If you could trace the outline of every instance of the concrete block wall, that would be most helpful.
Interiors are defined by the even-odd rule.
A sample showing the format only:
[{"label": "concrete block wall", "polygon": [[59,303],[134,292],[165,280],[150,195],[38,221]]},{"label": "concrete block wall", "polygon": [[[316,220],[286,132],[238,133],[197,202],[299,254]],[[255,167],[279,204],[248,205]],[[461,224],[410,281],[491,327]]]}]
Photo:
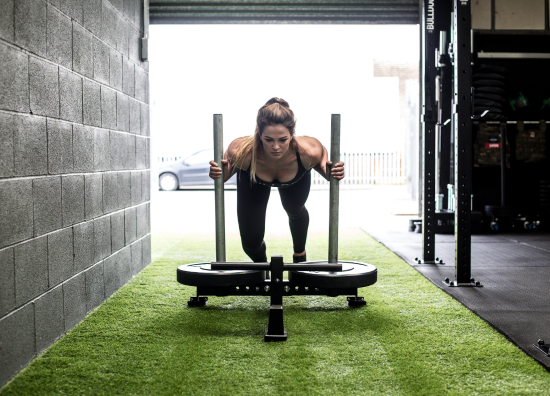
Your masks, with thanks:
[{"label": "concrete block wall", "polygon": [[0,387],[151,262],[151,247],[149,210],[150,188],[148,63],[140,61],[139,42],[141,34],[142,5],[140,0],[78,0],[74,1],[36,0],[1,0],[0,25]]}]

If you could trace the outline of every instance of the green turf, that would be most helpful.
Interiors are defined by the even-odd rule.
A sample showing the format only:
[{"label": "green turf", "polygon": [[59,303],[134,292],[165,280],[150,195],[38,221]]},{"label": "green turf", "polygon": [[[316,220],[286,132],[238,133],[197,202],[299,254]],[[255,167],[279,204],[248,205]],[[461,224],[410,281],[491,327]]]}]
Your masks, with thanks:
[{"label": "green turf", "polygon": [[[195,288],[180,285],[175,281],[176,268],[184,263],[214,260],[212,238],[190,237],[153,237],[153,263],[36,360],[0,391],[0,395],[95,394],[137,394],[144,395],[177,394],[193,395],[276,394],[399,394],[403,395],[480,394],[496,395],[549,394],[550,374],[532,359],[459,303],[433,285],[395,255],[366,235],[358,234],[340,239],[340,259],[368,262],[378,266],[378,283],[359,292],[369,302],[365,308],[349,309],[343,297],[285,297],[285,324],[289,337],[285,343],[263,343],[263,334],[268,318],[268,297],[211,297],[205,308],[187,308],[187,302]],[[327,237],[312,237],[308,242],[308,260],[326,259]],[[268,239],[268,253],[291,256],[290,241],[286,239]],[[238,238],[229,238],[227,260],[245,260]]]}]

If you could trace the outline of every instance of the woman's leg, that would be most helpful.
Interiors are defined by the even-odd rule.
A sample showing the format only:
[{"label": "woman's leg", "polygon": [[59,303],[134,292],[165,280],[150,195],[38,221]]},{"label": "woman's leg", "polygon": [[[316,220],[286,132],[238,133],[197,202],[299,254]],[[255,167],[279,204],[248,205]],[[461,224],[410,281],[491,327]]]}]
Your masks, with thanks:
[{"label": "woman's leg", "polygon": [[301,255],[305,250],[309,220],[309,215],[305,205],[309,194],[311,183],[311,172],[307,172],[296,184],[286,188],[279,188],[279,192],[282,204],[289,217],[289,223],[293,241],[294,252]]},{"label": "woman's leg", "polygon": [[237,210],[239,226],[243,250],[254,262],[267,262],[266,247],[264,240],[266,210],[271,188],[255,183],[251,185],[248,173],[244,172],[240,172],[237,176]]}]

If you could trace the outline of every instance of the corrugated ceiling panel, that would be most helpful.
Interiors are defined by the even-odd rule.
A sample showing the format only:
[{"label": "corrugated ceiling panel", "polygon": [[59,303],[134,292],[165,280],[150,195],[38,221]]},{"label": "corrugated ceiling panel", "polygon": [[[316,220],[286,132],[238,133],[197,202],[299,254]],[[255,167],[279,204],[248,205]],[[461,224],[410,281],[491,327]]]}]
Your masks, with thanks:
[{"label": "corrugated ceiling panel", "polygon": [[301,0],[275,1],[266,0],[262,1],[237,1],[233,0],[219,1],[198,0],[193,1],[177,0],[169,0],[159,1],[151,0],[149,9],[150,13],[150,23],[155,24],[205,24],[214,23],[218,24],[253,23],[305,23],[312,24],[319,23],[342,24],[418,24],[419,18],[419,0],[392,0],[310,1]]}]

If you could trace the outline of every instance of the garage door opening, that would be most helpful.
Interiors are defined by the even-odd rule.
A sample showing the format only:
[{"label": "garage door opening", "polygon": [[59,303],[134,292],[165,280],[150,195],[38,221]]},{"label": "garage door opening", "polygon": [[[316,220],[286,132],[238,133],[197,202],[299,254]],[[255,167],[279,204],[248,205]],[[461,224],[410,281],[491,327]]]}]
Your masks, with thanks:
[{"label": "garage door opening", "polygon": [[[414,212],[418,166],[418,25],[152,25],[150,42],[150,71],[152,154],[152,175],[157,175],[162,167],[187,160],[181,167],[191,171],[196,158],[202,157],[212,149],[212,113],[224,114],[224,143],[226,147],[234,138],[253,134],[257,110],[271,97],[278,96],[288,101],[297,118],[296,134],[317,137],[327,148],[330,143],[330,115],[338,112],[342,117],[342,157],[346,163],[346,178],[341,188],[341,224],[359,226],[361,221],[372,219],[373,207],[387,202],[389,198],[399,200],[398,207],[386,208],[385,212]],[[193,232],[214,233],[213,194],[208,186],[192,183],[191,178],[196,176],[188,172],[178,181],[182,188],[174,194],[155,192],[152,197],[152,232]],[[312,220],[310,228],[324,230],[328,220],[328,186],[320,177],[314,177],[308,204]],[[267,217],[268,232],[288,232],[288,224],[277,195],[270,198]],[[234,204],[235,194],[229,191],[226,195],[226,227],[228,233],[238,233]],[[363,205],[374,200],[375,196],[379,198],[374,205]]]}]

